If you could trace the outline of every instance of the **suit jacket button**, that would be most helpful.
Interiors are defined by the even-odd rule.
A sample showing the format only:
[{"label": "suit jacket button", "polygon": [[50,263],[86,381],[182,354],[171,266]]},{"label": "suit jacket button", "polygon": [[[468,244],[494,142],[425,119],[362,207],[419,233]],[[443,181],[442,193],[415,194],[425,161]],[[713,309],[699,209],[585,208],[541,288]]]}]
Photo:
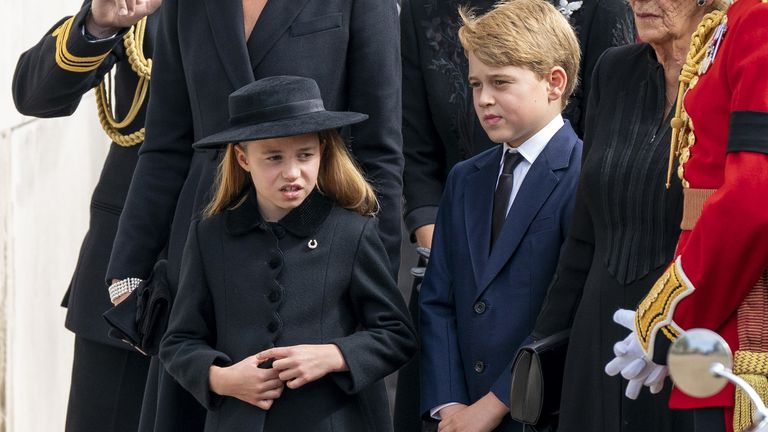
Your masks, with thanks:
[{"label": "suit jacket button", "polygon": [[486,365],[481,361],[476,361],[473,366],[474,369],[476,373],[480,374],[481,373],[484,371]]},{"label": "suit jacket button", "polygon": [[268,264],[271,269],[276,269],[280,266],[281,262],[281,261],[278,257],[274,257],[269,260]]},{"label": "suit jacket button", "polygon": [[474,312],[477,314],[483,314],[486,310],[487,307],[485,302],[481,301],[475,303],[473,307]]}]

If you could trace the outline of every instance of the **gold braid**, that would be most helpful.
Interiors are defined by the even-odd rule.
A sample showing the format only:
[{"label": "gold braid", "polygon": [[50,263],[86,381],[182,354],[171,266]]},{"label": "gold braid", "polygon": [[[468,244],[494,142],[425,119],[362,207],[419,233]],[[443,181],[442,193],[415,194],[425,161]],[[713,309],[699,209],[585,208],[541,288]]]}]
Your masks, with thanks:
[{"label": "gold braid", "polygon": [[706,53],[716,29],[726,17],[724,12],[716,10],[705,15],[692,37],[688,54],[679,77],[679,84],[674,118],[671,120],[672,134],[670,149],[666,187],[670,187],[675,155],[679,156],[678,175],[682,181],[683,187],[688,188],[689,184],[684,178],[683,164],[687,162],[690,156],[690,148],[695,144],[694,125],[685,110],[683,102],[686,92],[695,86],[699,78],[699,67]]},{"label": "gold braid", "polygon": [[152,64],[152,60],[145,57],[143,53],[143,44],[146,27],[146,16],[129,29],[123,38],[125,51],[132,69],[139,77],[132,104],[125,118],[119,122],[115,119],[112,111],[110,98],[111,92],[107,92],[105,82],[111,79],[111,75],[105,78],[95,89],[99,121],[106,134],[117,144],[124,147],[134,146],[143,142],[145,130],[143,127],[137,131],[127,135],[122,134],[117,130],[130,125],[135,119],[139,112],[148,93]]}]

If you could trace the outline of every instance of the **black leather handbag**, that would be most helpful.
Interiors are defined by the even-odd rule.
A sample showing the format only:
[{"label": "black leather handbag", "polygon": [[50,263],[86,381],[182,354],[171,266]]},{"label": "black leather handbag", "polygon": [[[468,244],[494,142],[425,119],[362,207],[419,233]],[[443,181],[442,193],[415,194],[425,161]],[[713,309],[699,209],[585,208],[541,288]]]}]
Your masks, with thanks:
[{"label": "black leather handbag", "polygon": [[555,431],[557,424],[566,352],[570,330],[566,330],[523,346],[518,351],[512,364],[510,398],[510,414],[513,419],[528,425],[536,432]]},{"label": "black leather handbag", "polygon": [[109,335],[127,343],[144,355],[156,355],[159,349],[160,341],[167,328],[172,302],[172,295],[167,280],[166,260],[160,260],[156,264],[150,277],[144,281],[123,301],[102,315],[110,326]]}]

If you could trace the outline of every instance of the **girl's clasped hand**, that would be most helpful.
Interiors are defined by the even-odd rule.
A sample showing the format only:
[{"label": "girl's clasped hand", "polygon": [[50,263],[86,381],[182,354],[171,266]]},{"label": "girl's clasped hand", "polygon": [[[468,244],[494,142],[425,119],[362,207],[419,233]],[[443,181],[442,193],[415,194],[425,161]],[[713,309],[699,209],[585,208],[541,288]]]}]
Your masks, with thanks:
[{"label": "girl's clasped hand", "polygon": [[306,384],[317,380],[331,373],[349,370],[339,348],[333,344],[306,344],[286,347],[276,347],[258,353],[228,367],[211,366],[210,381],[211,390],[222,396],[231,396],[265,410],[269,409],[275,400],[281,396],[285,387],[296,389]]}]

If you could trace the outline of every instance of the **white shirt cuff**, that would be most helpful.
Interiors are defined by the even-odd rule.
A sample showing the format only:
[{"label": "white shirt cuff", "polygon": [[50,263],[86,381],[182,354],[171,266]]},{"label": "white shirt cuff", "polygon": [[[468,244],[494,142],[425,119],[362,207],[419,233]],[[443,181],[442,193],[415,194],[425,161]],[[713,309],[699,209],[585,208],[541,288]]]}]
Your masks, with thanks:
[{"label": "white shirt cuff", "polygon": [[449,406],[455,405],[459,405],[461,403],[456,402],[453,402],[449,403],[443,404],[431,409],[430,412],[430,416],[434,419],[438,420],[442,420],[442,419],[439,413],[441,409],[442,409]]}]

